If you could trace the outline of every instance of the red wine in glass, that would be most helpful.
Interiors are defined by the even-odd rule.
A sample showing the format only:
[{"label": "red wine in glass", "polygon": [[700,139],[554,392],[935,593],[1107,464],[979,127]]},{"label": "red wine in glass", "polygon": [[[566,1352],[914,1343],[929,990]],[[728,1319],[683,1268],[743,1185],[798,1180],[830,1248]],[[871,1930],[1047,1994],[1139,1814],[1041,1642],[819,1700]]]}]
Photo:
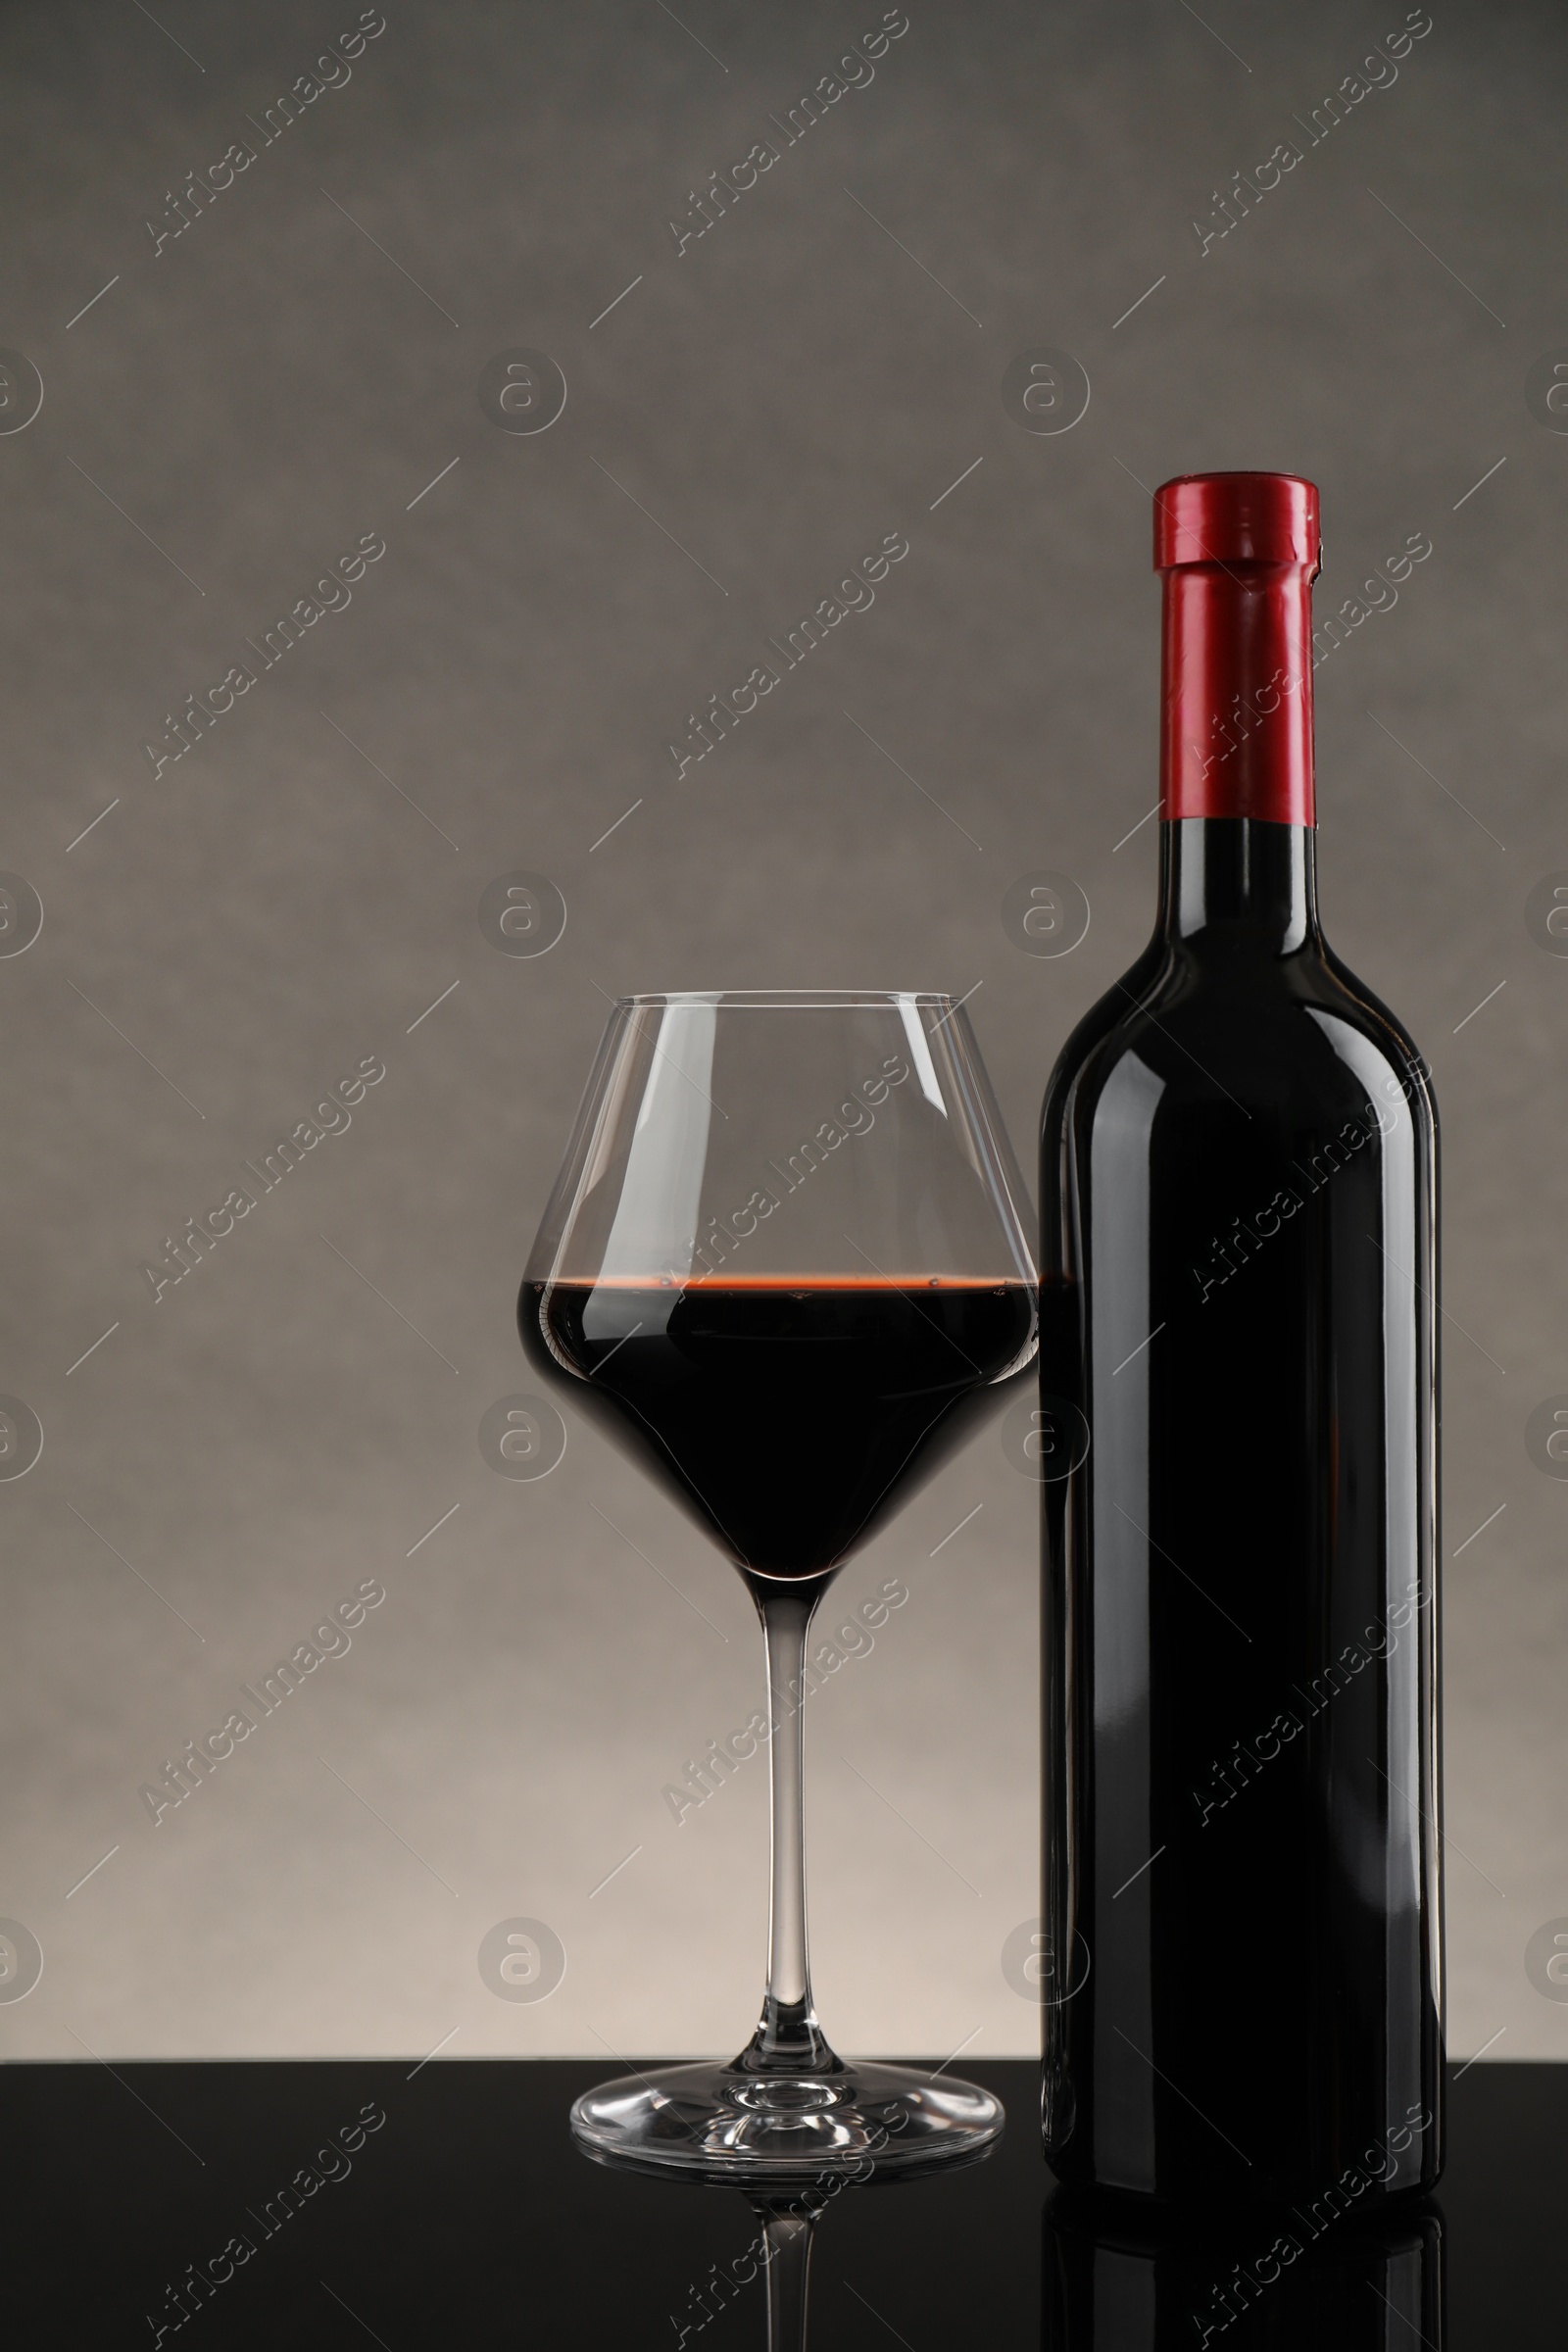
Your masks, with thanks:
[{"label": "red wine in glass", "polygon": [[995,1383],[1027,1359],[1036,1314],[1032,1285],[929,1277],[925,1281],[714,1274],[682,1287],[647,1282],[532,1284],[524,1297],[524,1346],[541,1371],[566,1367],[581,1380],[580,1400],[741,1567],[774,1578],[809,1578],[841,1564],[955,1450],[991,1404]]}]

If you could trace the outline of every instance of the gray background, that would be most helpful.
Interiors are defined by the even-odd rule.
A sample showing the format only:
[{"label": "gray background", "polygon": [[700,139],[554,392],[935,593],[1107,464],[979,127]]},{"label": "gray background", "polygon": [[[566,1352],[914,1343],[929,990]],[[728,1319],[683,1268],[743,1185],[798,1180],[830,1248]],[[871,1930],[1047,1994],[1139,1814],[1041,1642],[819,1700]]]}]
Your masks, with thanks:
[{"label": "gray background", "polygon": [[[1556,10],[1446,0],[1388,86],[1313,147],[1294,124],[1404,17],[1396,3],[933,7],[712,231],[678,257],[667,223],[880,18],[878,6],[609,5],[388,7],[388,28],[185,234],[155,253],[145,222],[356,19],[355,8],[78,4],[0,18],[1,337],[43,373],[42,413],[1,447],[6,684],[4,865],[42,894],[43,933],[1,970],[5,1140],[1,1384],[44,1422],[38,1466],[1,1489],[6,1826],[0,1906],[42,1942],[43,1981],[0,2020],[12,2055],[693,2051],[736,2046],[756,2014],[765,1904],[761,1761],[677,1830],[660,1789],[758,1703],[759,1642],[741,1584],[588,1428],[539,1485],[495,1476],[475,1442],[484,1410],[526,1385],[511,1320],[515,1281],[612,994],[639,988],[844,982],[964,990],[1021,1152],[1065,1030],[1142,946],[1153,894],[1154,765],[1158,640],[1147,490],[1180,469],[1280,466],[1322,484],[1325,612],[1417,530],[1434,554],[1318,672],[1322,897],[1330,937],[1429,1054],[1446,1127],[1447,1736],[1451,2045],[1459,2055],[1568,2055],[1568,2014],[1526,1978],[1527,1939],[1568,1907],[1563,1488],[1531,1466],[1524,1421],[1567,1382],[1560,961],[1527,935],[1526,893],[1568,858],[1564,799],[1567,444],[1527,411],[1528,368],[1568,337],[1562,275],[1564,25]],[[911,1597],[819,1699],[809,1726],[818,2003],[846,2048],[1025,2052],[1037,2020],[1002,1976],[1003,1941],[1035,1909],[1035,1494],[990,1432],[845,1573],[846,1604],[899,1573]],[[137,1267],[366,1054],[388,1066],[354,1117],[156,1307]],[[152,1826],[137,1790],[368,1576],[388,1599],[190,1802]],[[718,753],[676,784],[665,742],[892,530],[911,553]],[[156,779],[140,744],[369,530],[388,553],[188,757]],[[1037,866],[1070,872],[1093,904],[1089,937],[1059,962],[1020,954],[999,916],[1007,884]],[[481,889],[517,866],[551,875],[570,907],[564,938],[537,961],[495,953],[475,921]],[[479,368],[519,343],[555,357],[570,398],[548,434],[511,437],[480,414]],[[999,393],[1007,361],[1039,343],[1074,354],[1094,394],[1072,432],[1025,434]],[[516,1915],[553,1926],[569,1965],[547,2003],[505,2004],[480,1980],[481,1937]],[[1205,256],[1192,219],[1289,136],[1303,162]],[[1258,1953],[1290,1998],[1290,1952]]]}]

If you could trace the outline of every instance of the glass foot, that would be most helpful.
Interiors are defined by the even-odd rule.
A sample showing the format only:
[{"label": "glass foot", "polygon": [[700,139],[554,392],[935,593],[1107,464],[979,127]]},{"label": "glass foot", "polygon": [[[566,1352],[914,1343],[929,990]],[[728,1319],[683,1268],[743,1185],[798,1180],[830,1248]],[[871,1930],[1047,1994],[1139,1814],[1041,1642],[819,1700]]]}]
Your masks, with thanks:
[{"label": "glass foot", "polygon": [[569,2115],[573,2136],[586,2154],[609,2164],[661,2172],[683,2171],[740,2183],[799,2180],[823,2172],[906,2172],[981,2156],[1001,2134],[1005,2117],[1000,2100],[980,2086],[943,2075],[873,2063],[841,2062],[835,2073],[765,2074],[712,2062],[662,2067],[604,2083],[576,2100]]}]

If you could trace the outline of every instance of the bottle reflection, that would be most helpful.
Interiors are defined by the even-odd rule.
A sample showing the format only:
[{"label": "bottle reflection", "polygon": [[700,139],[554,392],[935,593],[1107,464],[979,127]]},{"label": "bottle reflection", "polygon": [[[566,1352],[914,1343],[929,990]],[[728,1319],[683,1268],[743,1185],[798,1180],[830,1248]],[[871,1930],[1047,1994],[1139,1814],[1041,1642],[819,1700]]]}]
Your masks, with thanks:
[{"label": "bottle reflection", "polygon": [[1444,2352],[1444,2263],[1442,2215],[1431,2203],[1362,2221],[1348,2215],[1317,2235],[1288,2208],[1275,2215],[1164,2214],[1152,2219],[1113,2200],[1059,2189],[1047,2201],[1043,2221],[1042,2340],[1046,2352]]}]

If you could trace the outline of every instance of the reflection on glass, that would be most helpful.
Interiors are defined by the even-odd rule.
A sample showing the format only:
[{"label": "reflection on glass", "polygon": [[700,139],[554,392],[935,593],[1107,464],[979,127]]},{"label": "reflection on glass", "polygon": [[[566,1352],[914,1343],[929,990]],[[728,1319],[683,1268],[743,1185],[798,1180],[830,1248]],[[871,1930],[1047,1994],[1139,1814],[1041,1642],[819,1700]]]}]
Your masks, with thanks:
[{"label": "reflection on glass", "polygon": [[757,2033],[731,2063],[667,2068],[610,2083],[578,2100],[571,2118],[578,2141],[605,2158],[662,2168],[726,2169],[735,2180],[795,2176],[864,2158],[898,2168],[971,2154],[1001,2131],[1003,2110],[990,2092],[953,2078],[840,2060],[815,2020],[809,1982],[805,1903],[802,1714],[817,1678],[807,1653],[811,1612],[839,1567],[953,1450],[1036,1352],[1037,1297],[1023,1191],[963,1009],[938,995],[828,991],[642,997],[616,1004],[519,1295],[519,1329],[532,1361],[629,1452],[741,1571],[758,1608],[765,1640],[769,1703],[752,1721],[770,1757],[772,1859],[768,1981]]},{"label": "reflection on glass", "polygon": [[1134,2213],[1118,2200],[1059,2189],[1046,2204],[1043,2226],[1043,2344],[1046,2352],[1445,2352],[1443,2222],[1439,2209],[1427,2202],[1362,2220],[1347,2212],[1320,2229],[1295,2209],[1229,2216]]}]

